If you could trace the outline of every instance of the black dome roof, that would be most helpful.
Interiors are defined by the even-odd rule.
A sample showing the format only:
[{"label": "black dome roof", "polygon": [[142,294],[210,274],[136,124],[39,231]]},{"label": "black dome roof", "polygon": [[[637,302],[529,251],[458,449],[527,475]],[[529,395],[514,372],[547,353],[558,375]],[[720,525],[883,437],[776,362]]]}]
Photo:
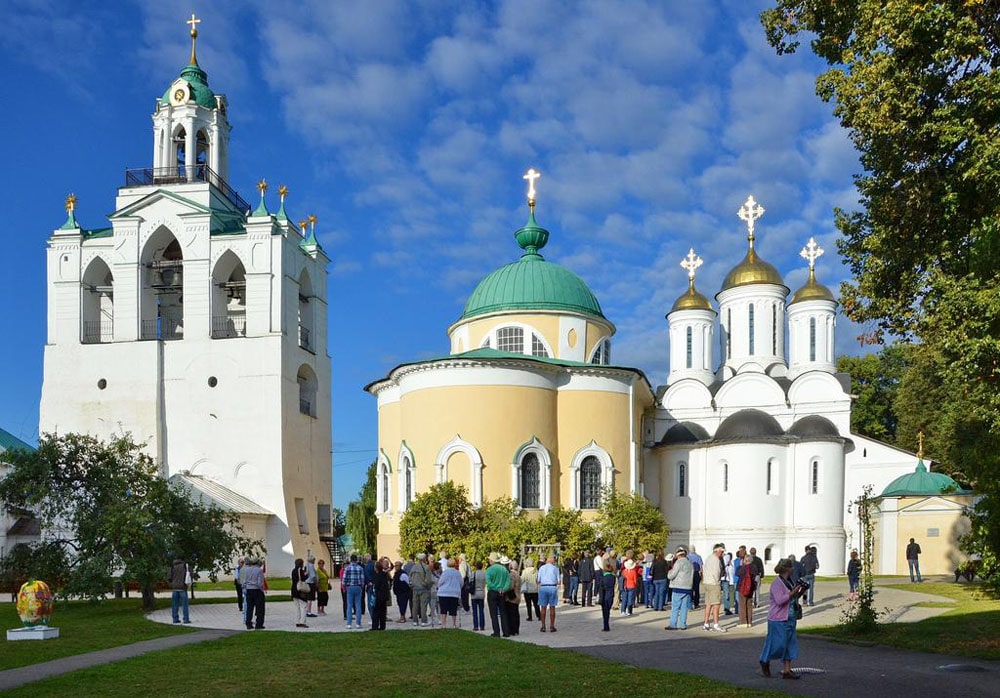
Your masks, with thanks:
[{"label": "black dome roof", "polygon": [[836,426],[828,419],[824,417],[816,415],[810,415],[797,420],[788,431],[789,434],[800,438],[829,437],[839,437],[840,435]]},{"label": "black dome roof", "polygon": [[770,438],[784,436],[784,431],[775,418],[762,411],[754,409],[744,409],[726,418],[719,427],[715,435],[715,440],[752,440],[762,438]]},{"label": "black dome roof", "polygon": [[691,422],[681,422],[671,427],[666,433],[659,443],[665,445],[692,443],[710,439],[709,435],[703,427]]}]

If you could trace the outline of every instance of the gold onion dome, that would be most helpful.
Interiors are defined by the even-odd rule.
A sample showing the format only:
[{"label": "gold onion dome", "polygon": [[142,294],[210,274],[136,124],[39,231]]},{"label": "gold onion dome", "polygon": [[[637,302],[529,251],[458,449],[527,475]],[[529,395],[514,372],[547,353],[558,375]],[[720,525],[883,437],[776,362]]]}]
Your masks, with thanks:
[{"label": "gold onion dome", "polygon": [[689,282],[689,289],[676,300],[671,309],[670,313],[683,310],[705,310],[714,311],[708,299],[695,289],[695,272],[703,264],[703,260],[697,256],[692,248],[687,256],[681,261],[680,266],[688,272]]},{"label": "gold onion dome", "polygon": [[809,276],[807,282],[794,293],[789,305],[799,302],[812,301],[825,301],[836,302],[832,292],[825,286],[816,281],[815,272],[815,261],[824,254],[824,250],[816,243],[814,238],[811,238],[799,254],[809,262]]},{"label": "gold onion dome", "polygon": [[738,217],[746,223],[749,248],[746,255],[742,261],[728,273],[724,279],[720,292],[739,286],[755,284],[772,284],[784,286],[782,276],[775,267],[758,256],[754,247],[755,237],[755,223],[765,212],[764,208],[757,203],[751,194],[737,212]]},{"label": "gold onion dome", "polygon": [[671,313],[682,310],[714,310],[709,300],[695,289],[693,283],[691,283],[688,290],[676,300],[671,309]]},{"label": "gold onion dome", "polygon": [[742,261],[727,274],[723,282],[721,290],[724,291],[734,287],[752,284],[767,284],[784,285],[783,278],[775,267],[758,256],[752,247]]},{"label": "gold onion dome", "polygon": [[825,286],[816,281],[814,270],[810,270],[809,278],[806,283],[794,293],[789,304],[793,304],[799,302],[819,300],[837,302],[832,292]]}]

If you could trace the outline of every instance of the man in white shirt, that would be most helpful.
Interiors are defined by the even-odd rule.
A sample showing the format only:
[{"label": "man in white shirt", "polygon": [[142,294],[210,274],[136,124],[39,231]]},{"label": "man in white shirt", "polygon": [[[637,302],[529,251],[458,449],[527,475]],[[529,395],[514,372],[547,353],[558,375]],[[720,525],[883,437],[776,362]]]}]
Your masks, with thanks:
[{"label": "man in white shirt", "polygon": [[539,569],[537,574],[540,612],[539,617],[541,621],[541,631],[546,633],[546,608],[548,608],[549,628],[552,632],[557,632],[555,624],[557,597],[557,592],[560,576],[560,569],[556,566],[554,556],[550,555],[545,564]]}]

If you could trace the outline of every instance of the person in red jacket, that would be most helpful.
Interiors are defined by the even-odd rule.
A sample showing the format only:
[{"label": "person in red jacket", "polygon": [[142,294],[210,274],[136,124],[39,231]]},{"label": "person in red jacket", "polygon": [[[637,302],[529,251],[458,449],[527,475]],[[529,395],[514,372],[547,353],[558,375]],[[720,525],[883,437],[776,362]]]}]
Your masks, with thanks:
[{"label": "person in red jacket", "polygon": [[624,581],[624,592],[621,605],[621,615],[632,615],[637,589],[641,579],[641,567],[632,559],[630,558],[625,560],[621,574]]}]

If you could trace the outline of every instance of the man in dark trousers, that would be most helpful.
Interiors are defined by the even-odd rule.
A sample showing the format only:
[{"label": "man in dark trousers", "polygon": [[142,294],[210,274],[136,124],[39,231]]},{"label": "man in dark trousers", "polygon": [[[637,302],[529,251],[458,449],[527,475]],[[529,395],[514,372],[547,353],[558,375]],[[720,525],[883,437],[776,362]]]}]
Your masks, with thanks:
[{"label": "man in dark trousers", "polygon": [[589,551],[585,551],[578,565],[579,584],[582,591],[581,605],[586,606],[593,606],[593,591],[594,573],[593,560],[590,556]]},{"label": "man in dark trousers", "polygon": [[920,573],[918,558],[922,551],[920,545],[916,543],[914,538],[910,538],[906,550],[906,555],[911,583],[918,583],[923,581]]},{"label": "man in dark trousers", "polygon": [[488,610],[491,621],[493,637],[509,637],[508,616],[506,612],[506,602],[504,596],[505,592],[512,588],[509,571],[506,566],[500,563],[500,553],[492,552],[489,556],[489,565],[486,571],[486,598]]},{"label": "man in dark trousers", "polygon": [[804,555],[801,560],[802,572],[802,580],[809,584],[805,599],[808,606],[814,606],[814,595],[816,571],[818,570],[819,564],[816,552],[816,547],[806,546]]},{"label": "man in dark trousers", "polygon": [[247,629],[264,629],[265,601],[264,587],[265,583],[263,571],[260,560],[255,558],[248,558],[245,563],[242,578],[242,585],[245,595],[245,624]]}]

